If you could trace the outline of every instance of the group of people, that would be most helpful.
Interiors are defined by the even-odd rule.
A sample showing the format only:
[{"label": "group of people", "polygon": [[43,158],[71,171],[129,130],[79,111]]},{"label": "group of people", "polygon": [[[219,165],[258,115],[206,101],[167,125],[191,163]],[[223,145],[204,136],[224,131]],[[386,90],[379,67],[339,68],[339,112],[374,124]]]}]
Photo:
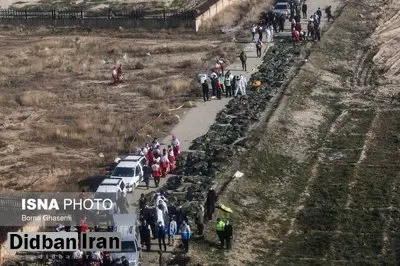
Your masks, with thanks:
[{"label": "group of people", "polygon": [[[180,208],[176,210],[174,209],[169,209],[166,202],[168,201],[162,192],[156,194],[156,204],[155,209],[147,204],[143,193],[139,201],[140,213],[140,232],[142,245],[145,246],[147,251],[151,251],[151,238],[158,239],[159,250],[165,252],[167,249],[167,245],[174,245],[175,241],[175,236],[178,232],[181,237],[182,243],[185,253],[187,253],[189,249],[189,240],[191,236],[191,230],[186,216]],[[165,242],[168,235],[168,243]]]},{"label": "group of people", "polygon": [[[322,11],[320,7],[309,17],[307,27],[307,34],[304,30],[303,32],[300,21],[300,16],[295,16],[291,22],[293,46],[303,41],[310,39],[313,41],[321,41],[321,27],[320,27],[322,15]],[[325,10],[328,20],[329,21],[334,19],[333,14],[332,16],[331,6],[328,6]],[[306,10],[303,9],[303,19],[307,14],[307,9],[306,4],[302,4],[306,6]]]},{"label": "group of people", "polygon": [[[212,70],[210,75],[202,75],[199,80],[202,88],[203,98],[204,101],[210,101],[210,87],[211,84],[211,97],[215,97],[218,99],[222,99],[222,94],[224,93],[226,98],[231,97],[237,97],[239,93],[242,95],[246,95],[247,79],[242,75],[233,75],[229,70],[225,73],[224,73],[222,64],[221,66],[217,61],[217,66]],[[243,50],[242,53],[245,57],[245,53]],[[210,79],[210,86],[209,81]]]},{"label": "group of people", "polygon": [[112,71],[113,85],[116,86],[123,81],[123,73],[122,66],[120,63],[119,67],[115,66],[113,67]]},{"label": "group of people", "polygon": [[146,143],[144,147],[138,150],[138,155],[145,156],[147,163],[143,169],[143,179],[148,190],[150,186],[150,178],[153,177],[155,185],[155,187],[159,187],[160,179],[167,177],[168,173],[174,170],[175,166],[176,158],[180,156],[180,142],[174,134],[172,137],[171,143],[168,147],[163,149],[161,153],[161,148],[160,144],[156,138],[154,138],[151,144]]},{"label": "group of people", "polygon": [[[168,207],[167,204],[168,201],[163,192],[157,192],[155,198],[156,206],[149,206],[144,194],[142,194],[139,201],[140,217],[140,226],[141,244],[145,247],[147,251],[151,251],[151,239],[158,239],[158,246],[160,251],[167,251],[167,245],[175,245],[175,237],[178,233],[180,236],[181,242],[185,255],[189,250],[189,241],[192,236],[192,232],[187,215],[182,209],[181,207],[175,208],[172,206]],[[204,219],[211,220],[216,208],[217,195],[214,189],[210,188],[207,194],[207,198],[204,207],[201,203],[197,206],[197,210],[194,222],[198,231],[196,233],[199,238],[204,235]],[[231,241],[233,233],[232,225],[228,221],[224,222],[223,233],[221,233],[221,227],[220,220],[217,218],[217,224],[218,226],[217,233],[221,243],[226,243],[228,249],[231,249]]]}]

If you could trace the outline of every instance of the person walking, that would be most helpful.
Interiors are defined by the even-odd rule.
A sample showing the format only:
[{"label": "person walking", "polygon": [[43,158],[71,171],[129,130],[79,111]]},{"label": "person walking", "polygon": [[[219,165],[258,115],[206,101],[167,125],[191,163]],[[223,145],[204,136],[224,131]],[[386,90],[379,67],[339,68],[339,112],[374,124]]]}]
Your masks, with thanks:
[{"label": "person walking", "polygon": [[302,10],[303,19],[307,19],[307,5],[305,1],[303,2],[305,3],[303,3],[301,8]]},{"label": "person walking", "polygon": [[325,12],[327,16],[328,21],[329,23],[331,19],[334,20],[334,18],[332,14],[331,7],[332,6],[328,6],[325,10]]},{"label": "person walking", "polygon": [[146,250],[148,253],[151,249],[151,232],[150,234],[151,229],[149,225],[148,225],[146,220],[144,219],[141,224],[140,227],[141,244],[146,246]]},{"label": "person walking", "polygon": [[254,24],[253,23],[251,30],[252,36],[252,40],[254,43],[255,39],[255,35],[257,30],[257,26]]},{"label": "person walking", "polygon": [[168,145],[168,150],[167,148],[168,154],[168,159],[170,163],[170,167],[169,165],[170,171],[173,171],[175,168],[175,156],[173,150],[172,145]]},{"label": "person walking", "polygon": [[247,60],[247,56],[244,50],[242,50],[239,56],[242,66],[242,70],[245,71],[247,71],[247,63],[246,65]]},{"label": "person walking", "polygon": [[207,195],[206,204],[206,217],[210,220],[212,220],[212,214],[213,214],[215,210],[216,200],[217,202],[217,197],[215,192],[213,188],[210,188]]},{"label": "person walking", "polygon": [[161,168],[159,164],[160,163],[154,162],[152,165],[152,175],[154,179],[155,187],[157,187],[158,189],[159,186],[161,174]]},{"label": "person walking", "polygon": [[150,185],[150,179],[152,172],[151,168],[147,163],[145,166],[144,164],[143,171],[143,181],[145,182],[147,190],[149,189]]},{"label": "person walking", "polygon": [[231,250],[232,244],[233,234],[233,230],[232,223],[231,225],[228,219],[225,224],[224,231],[224,235],[225,239],[226,247],[228,250]]},{"label": "person walking", "polygon": [[165,243],[166,232],[165,227],[161,221],[159,221],[158,224],[158,240],[160,252],[162,249],[162,244],[164,247],[164,252],[166,252],[166,241]]},{"label": "person walking", "polygon": [[169,226],[168,245],[170,245],[172,241],[172,245],[174,245],[174,237],[177,232],[177,223],[175,219],[176,219],[175,216],[172,216],[170,222]]},{"label": "person walking", "polygon": [[225,228],[225,223],[219,218],[217,218],[216,225],[216,231],[218,238],[219,239],[221,248],[224,248],[225,240],[224,232]]},{"label": "person walking", "polygon": [[258,33],[259,37],[258,40],[261,41],[263,40],[263,29],[262,25],[259,25],[258,29]]},{"label": "person walking", "polygon": [[262,43],[259,39],[256,44],[256,49],[257,57],[261,57],[262,51]]},{"label": "person walking", "polygon": [[144,193],[141,193],[141,195],[139,199],[139,209],[141,217],[143,215],[146,204],[146,201]]},{"label": "person walking", "polygon": [[161,163],[162,177],[164,178],[168,175],[170,162],[169,162],[168,158],[167,151],[166,149],[163,149],[163,154],[161,158]]},{"label": "person walking", "polygon": [[202,84],[202,86],[203,98],[204,102],[209,101],[209,86],[206,79]]},{"label": "person walking", "polygon": [[199,209],[196,214],[196,217],[197,233],[200,237],[201,236],[203,235],[204,227],[204,208],[201,204],[199,207]]},{"label": "person walking", "polygon": [[188,253],[189,249],[189,240],[191,236],[191,232],[190,227],[186,222],[187,221],[183,221],[182,223],[181,238],[185,254]]},{"label": "person walking", "polygon": [[318,24],[320,24],[322,16],[322,12],[320,7],[318,7],[318,11],[317,9],[316,13],[318,16]]},{"label": "person walking", "polygon": [[231,84],[233,77],[234,76],[230,73],[229,69],[227,73],[226,74],[225,79],[224,83],[225,81],[225,95],[228,99],[228,97],[232,97],[232,88]]}]

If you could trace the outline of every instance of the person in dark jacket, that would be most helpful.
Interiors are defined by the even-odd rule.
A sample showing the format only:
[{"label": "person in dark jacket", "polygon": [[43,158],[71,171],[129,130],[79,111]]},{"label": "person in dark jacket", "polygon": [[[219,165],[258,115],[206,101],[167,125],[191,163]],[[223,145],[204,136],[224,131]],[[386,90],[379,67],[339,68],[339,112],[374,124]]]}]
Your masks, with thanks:
[{"label": "person in dark jacket", "polygon": [[303,19],[306,19],[307,17],[307,4],[304,2],[302,6],[302,9]]},{"label": "person in dark jacket", "polygon": [[203,100],[205,101],[209,101],[209,87],[206,79],[202,84]]},{"label": "person in dark jacket", "polygon": [[142,224],[141,224],[139,229],[140,231],[141,240],[141,244],[146,246],[146,251],[150,251],[151,247],[151,235],[149,226],[146,221],[147,220],[143,220]]},{"label": "person in dark jacket", "polygon": [[206,217],[210,220],[212,220],[212,216],[215,210],[215,206],[217,199],[216,193],[214,189],[212,188],[210,188],[210,189],[207,196],[206,203]]},{"label": "person in dark jacket", "polygon": [[244,50],[242,50],[239,56],[242,66],[242,69],[243,71],[247,71],[247,66],[246,61],[247,63],[247,58],[246,54]]},{"label": "person in dark jacket", "polygon": [[334,18],[332,14],[331,7],[332,6],[328,6],[325,10],[325,12],[327,16],[328,21],[329,23],[331,19],[334,20]]},{"label": "person in dark jacket", "polygon": [[233,229],[232,224],[231,225],[228,219],[225,223],[224,231],[224,235],[225,239],[226,247],[228,250],[231,250],[232,244],[233,233]]},{"label": "person in dark jacket", "polygon": [[212,96],[216,96],[217,85],[217,81],[218,81],[216,77],[212,77],[211,79],[212,95]]},{"label": "person in dark jacket", "polygon": [[320,6],[316,12],[317,16],[318,14],[318,23],[320,24],[322,16],[322,12],[320,8]]},{"label": "person in dark jacket", "polygon": [[150,183],[150,179],[152,172],[151,167],[149,165],[145,165],[143,169],[143,179],[146,185],[146,188],[149,189]]},{"label": "person in dark jacket", "polygon": [[163,225],[161,221],[158,224],[158,229],[157,227],[158,233],[158,237],[159,249],[162,250],[162,244],[164,247],[164,252],[166,252],[166,241],[165,243],[166,233],[165,226]]}]

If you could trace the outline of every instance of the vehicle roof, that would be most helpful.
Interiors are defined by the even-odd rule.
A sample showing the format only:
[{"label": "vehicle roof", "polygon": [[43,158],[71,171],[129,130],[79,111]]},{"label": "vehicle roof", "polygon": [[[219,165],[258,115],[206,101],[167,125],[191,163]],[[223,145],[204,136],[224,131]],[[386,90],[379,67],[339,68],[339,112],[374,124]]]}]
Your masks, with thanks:
[{"label": "vehicle roof", "polygon": [[140,155],[130,155],[121,160],[124,161],[138,161],[144,158],[144,156]]},{"label": "vehicle roof", "polygon": [[110,192],[114,193],[118,191],[119,191],[119,187],[118,187],[114,185],[102,185],[97,188],[96,192]]},{"label": "vehicle roof", "polygon": [[284,6],[282,5],[286,6],[289,6],[289,4],[285,2],[279,2],[274,6]]},{"label": "vehicle roof", "polygon": [[118,185],[120,181],[124,180],[121,178],[107,178],[103,180],[99,186],[110,185]]},{"label": "vehicle roof", "polygon": [[127,161],[123,160],[121,161],[120,161],[116,167],[116,168],[120,167],[120,168],[124,167],[129,168],[134,168],[141,163],[138,161],[129,160]]},{"label": "vehicle roof", "polygon": [[114,214],[113,217],[114,225],[119,226],[123,225],[128,226],[135,226],[137,220],[137,216],[135,214],[131,213],[127,214]]}]

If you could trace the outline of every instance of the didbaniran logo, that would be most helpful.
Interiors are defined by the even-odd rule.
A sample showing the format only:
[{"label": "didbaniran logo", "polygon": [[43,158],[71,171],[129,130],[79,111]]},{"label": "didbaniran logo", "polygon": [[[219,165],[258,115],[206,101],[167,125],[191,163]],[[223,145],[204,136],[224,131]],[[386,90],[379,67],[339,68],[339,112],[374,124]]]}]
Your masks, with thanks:
[{"label": "didbaniran logo", "polygon": [[62,252],[79,250],[84,251],[99,251],[97,250],[117,252],[121,251],[121,233],[115,232],[90,232],[78,234],[77,232],[43,232],[33,233],[13,232],[9,232],[7,242],[9,249],[13,251],[29,251],[33,252],[38,251],[58,251]]}]

